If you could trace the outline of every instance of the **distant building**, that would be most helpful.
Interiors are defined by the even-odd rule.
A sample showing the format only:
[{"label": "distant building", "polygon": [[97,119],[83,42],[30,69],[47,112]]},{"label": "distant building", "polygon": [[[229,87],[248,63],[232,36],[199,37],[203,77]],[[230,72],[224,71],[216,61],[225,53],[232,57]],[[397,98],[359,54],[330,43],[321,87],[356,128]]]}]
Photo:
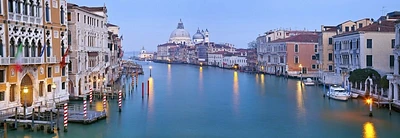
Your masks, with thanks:
[{"label": "distant building", "polygon": [[222,67],[225,68],[233,68],[237,67],[235,68],[239,69],[243,67],[246,67],[247,65],[247,61],[246,56],[242,56],[239,54],[225,54],[223,58],[223,62]]},{"label": "distant building", "polygon": [[[391,56],[390,61],[390,62],[394,61],[394,70],[393,74],[388,74],[387,80],[388,78],[389,82],[389,87],[388,98],[391,99],[396,106],[400,106],[400,63],[400,19],[396,21],[395,30],[395,38],[394,42],[392,39],[392,47],[394,47],[393,54],[393,59]],[[400,17],[400,14],[398,14],[399,15]]]},{"label": "distant building", "polygon": [[196,49],[197,53],[198,63],[201,64],[199,63],[207,64],[207,47],[205,45],[201,44],[200,45],[196,45]]},{"label": "distant building", "polygon": [[279,39],[268,43],[266,52],[268,56],[266,57],[267,61],[266,72],[272,74],[285,74],[286,72],[290,75],[306,74],[311,73],[317,73],[319,66],[316,61],[315,53],[317,53],[318,45],[318,33],[314,33],[312,34],[301,34],[283,39]]},{"label": "distant building", "polygon": [[140,60],[153,60],[154,53],[148,52],[143,48],[145,47],[142,47],[139,57]]}]

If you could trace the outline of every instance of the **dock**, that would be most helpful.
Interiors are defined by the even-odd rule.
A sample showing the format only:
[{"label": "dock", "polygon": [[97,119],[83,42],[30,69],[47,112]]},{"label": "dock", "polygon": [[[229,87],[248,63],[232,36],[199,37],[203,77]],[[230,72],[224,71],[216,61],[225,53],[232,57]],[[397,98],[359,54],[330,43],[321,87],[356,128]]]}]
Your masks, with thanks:
[{"label": "dock", "polygon": [[95,122],[106,118],[106,114],[105,112],[91,111],[87,111],[87,116],[85,119],[83,113],[77,113],[79,112],[73,113],[69,113],[69,116],[68,121],[72,123],[77,123],[90,124]]}]

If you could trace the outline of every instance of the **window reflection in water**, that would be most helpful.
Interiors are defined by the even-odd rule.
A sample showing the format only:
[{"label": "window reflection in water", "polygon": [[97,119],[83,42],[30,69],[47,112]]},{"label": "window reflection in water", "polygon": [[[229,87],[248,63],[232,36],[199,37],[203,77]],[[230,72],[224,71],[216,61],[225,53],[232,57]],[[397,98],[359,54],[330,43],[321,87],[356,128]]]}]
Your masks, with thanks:
[{"label": "window reflection in water", "polygon": [[199,69],[199,78],[198,82],[199,80],[199,86],[198,84],[199,88],[199,92],[202,92],[203,90],[203,69],[201,66]]}]

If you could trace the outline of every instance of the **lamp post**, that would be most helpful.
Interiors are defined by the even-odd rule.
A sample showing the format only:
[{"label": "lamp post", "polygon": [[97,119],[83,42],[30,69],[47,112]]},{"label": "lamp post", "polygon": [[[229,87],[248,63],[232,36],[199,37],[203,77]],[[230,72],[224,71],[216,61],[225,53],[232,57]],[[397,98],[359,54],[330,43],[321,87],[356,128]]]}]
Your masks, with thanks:
[{"label": "lamp post", "polygon": [[149,66],[150,73],[150,77],[152,77],[151,70],[152,72],[152,66]]},{"label": "lamp post", "polygon": [[28,92],[28,88],[26,86],[23,88],[24,98],[24,118],[26,121],[26,110],[27,106],[26,97]]},{"label": "lamp post", "polygon": [[51,86],[53,90],[53,99],[54,107],[56,107],[55,97],[56,91],[55,92],[56,86],[56,85],[54,82]]},{"label": "lamp post", "polygon": [[368,105],[369,103],[369,117],[372,117],[373,116],[372,111],[372,98],[368,98],[366,101]]}]

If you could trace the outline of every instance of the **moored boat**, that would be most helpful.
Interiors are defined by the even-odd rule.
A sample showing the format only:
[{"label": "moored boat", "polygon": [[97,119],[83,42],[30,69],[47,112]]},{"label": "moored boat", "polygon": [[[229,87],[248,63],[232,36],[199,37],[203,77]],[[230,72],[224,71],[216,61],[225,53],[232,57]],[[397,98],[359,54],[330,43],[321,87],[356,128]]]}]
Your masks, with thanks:
[{"label": "moored boat", "polygon": [[331,85],[327,93],[326,92],[326,96],[327,96],[334,99],[339,100],[345,101],[349,99],[351,97],[350,92],[347,91],[342,87],[335,85],[332,86]]},{"label": "moored boat", "polygon": [[315,83],[311,78],[307,78],[307,79],[303,81],[304,85],[308,86],[313,85],[315,85]]}]

